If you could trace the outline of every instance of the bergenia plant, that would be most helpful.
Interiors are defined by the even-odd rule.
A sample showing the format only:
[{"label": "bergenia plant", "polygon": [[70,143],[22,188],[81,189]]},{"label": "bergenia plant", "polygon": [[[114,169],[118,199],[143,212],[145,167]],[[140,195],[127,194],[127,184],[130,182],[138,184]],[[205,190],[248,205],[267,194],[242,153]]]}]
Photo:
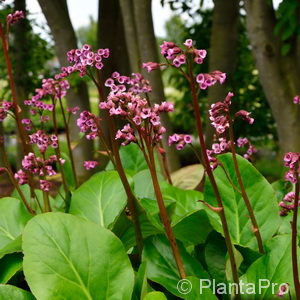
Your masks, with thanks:
[{"label": "bergenia plant", "polygon": [[[162,115],[174,112],[174,104],[162,98],[160,103],[150,103],[151,83],[141,74],[123,75],[116,71],[108,78],[104,78],[102,70],[110,58],[110,49],[94,49],[87,44],[66,53],[70,65],[62,67],[57,75],[43,80],[30,99],[22,99],[30,112],[21,118],[21,102],[17,95],[9,52],[9,28],[24,16],[24,12],[16,11],[0,24],[0,34],[11,93],[11,99],[0,100],[0,123],[11,117],[15,122],[23,155],[17,169],[11,164],[6,146],[4,136],[0,136],[2,165],[0,169],[0,176],[6,172],[15,189],[11,197],[0,198],[0,257],[3,270],[0,299],[17,299],[155,299],[166,299],[162,291],[172,298],[191,299],[248,299],[248,295],[257,299],[300,299],[300,288],[297,253],[298,249],[298,224],[300,153],[291,151],[284,156],[284,164],[288,169],[284,179],[294,186],[278,204],[273,187],[253,166],[253,154],[257,152],[249,137],[235,137],[234,132],[235,121],[239,118],[251,125],[255,121],[250,112],[243,110],[233,111],[231,102],[239,100],[230,91],[224,100],[217,99],[207,113],[215,132],[211,148],[206,147],[203,122],[206,113],[199,100],[202,91],[215,84],[223,84],[227,75],[219,70],[197,73],[208,53],[203,49],[197,49],[191,39],[186,40],[181,47],[172,42],[162,42],[161,53],[166,62],[143,62],[143,68],[148,72],[171,66],[186,79],[190,91],[200,149],[192,134],[175,133],[167,137],[168,145],[162,143],[166,130]],[[181,150],[188,146],[192,147],[203,166],[205,175],[196,183],[200,190],[181,187],[176,180],[177,172],[170,174],[164,149],[169,146]],[[76,160],[73,154],[70,121],[75,116],[78,129],[84,138],[79,141],[95,140],[99,142],[95,153],[106,156],[111,161],[106,170],[97,173],[98,168],[103,168],[96,155],[82,165],[87,170],[97,172],[87,180],[81,183],[76,173]],[[64,98],[72,87],[68,80],[71,74],[92,81],[97,89],[99,98],[99,115],[87,110],[82,111],[77,107],[66,107]],[[61,113],[65,134],[60,133],[57,112]],[[261,279],[270,281],[268,286],[259,286]],[[63,140],[67,141],[66,154],[62,151]],[[300,96],[295,96],[294,103],[300,104]],[[223,296],[223,290],[228,288],[230,292]],[[184,172],[186,177],[195,176]],[[244,150],[243,157],[237,154]],[[74,185],[70,185],[70,175]],[[217,282],[223,286],[214,286]]]}]

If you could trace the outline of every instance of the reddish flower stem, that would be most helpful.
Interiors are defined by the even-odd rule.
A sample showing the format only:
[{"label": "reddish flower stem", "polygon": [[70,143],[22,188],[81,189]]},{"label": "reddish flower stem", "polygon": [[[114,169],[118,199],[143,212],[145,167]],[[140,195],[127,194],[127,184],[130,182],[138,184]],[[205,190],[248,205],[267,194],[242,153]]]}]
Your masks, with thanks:
[{"label": "reddish flower stem", "polygon": [[236,284],[236,294],[235,298],[240,300],[239,289],[239,278],[234,253],[233,246],[230,235],[227,221],[220,193],[213,174],[206,151],[207,151],[205,142],[204,137],[202,123],[200,112],[200,107],[198,102],[198,98],[196,88],[196,82],[190,67],[189,76],[188,77],[192,95],[192,99],[194,111],[196,122],[196,126],[199,138],[201,149],[204,166],[216,197],[217,203],[220,209],[219,214],[221,221],[230,262],[233,280]]},{"label": "reddish flower stem", "polygon": [[[294,283],[296,294],[296,298],[300,300],[300,286],[299,277],[298,262],[297,253],[298,245],[297,226],[298,212],[299,192],[299,176],[298,171],[296,172],[297,180],[295,191],[295,196],[293,213],[292,226],[292,263],[293,275]],[[297,167],[298,168],[299,166],[299,162]]]},{"label": "reddish flower stem", "polygon": [[[175,259],[180,278],[185,278],[186,275],[183,263],[178,247],[176,240],[166,208],[164,202],[157,175],[153,150],[152,146],[147,143],[147,147],[149,156],[149,161],[148,165],[150,172],[156,197],[156,198],[160,213],[160,217],[165,229],[166,234],[168,239],[170,243],[174,258]],[[147,155],[144,151],[145,157]],[[148,159],[145,160],[148,161]]]},{"label": "reddish flower stem", "polygon": [[71,145],[71,140],[69,128],[68,122],[66,116],[62,102],[61,98],[59,98],[59,101],[62,114],[65,127],[65,131],[66,135],[68,148],[70,157],[72,170],[76,189],[78,186],[78,182],[76,170],[73,153]]},{"label": "reddish flower stem", "polygon": [[[143,247],[143,239],[137,206],[137,200],[135,196],[132,191],[131,187],[129,183],[120,157],[119,150],[119,146],[115,138],[116,128],[114,120],[107,112],[107,117],[108,123],[111,148],[111,153],[109,153],[109,148],[110,148],[107,144],[104,139],[102,139],[107,150],[109,155],[113,154],[112,155],[111,160],[115,167],[115,168],[119,175],[125,191],[127,196],[127,202],[128,208],[130,212],[134,228],[136,243],[138,251],[139,257],[141,256]],[[100,101],[104,101],[104,93],[101,86],[95,79],[91,74],[91,78],[92,78],[98,90]],[[100,72],[97,72],[99,82],[101,82],[100,77]]]},{"label": "reddish flower stem", "polygon": [[9,49],[8,40],[7,40],[4,32],[2,23],[0,21],[0,36],[2,43],[2,47],[4,55],[6,67],[7,68],[9,83],[11,91],[12,97],[12,101],[14,108],[14,112],[16,123],[21,141],[22,146],[24,155],[29,152],[30,152],[30,148],[31,148],[26,141],[26,134],[21,123],[20,116],[20,109],[18,105],[17,99],[17,95],[15,83],[13,78],[12,69],[11,63],[9,55]]},{"label": "reddish flower stem", "polygon": [[259,252],[263,254],[264,252],[263,242],[261,236],[259,228],[253,209],[250,201],[247,194],[242,178],[237,160],[237,157],[235,147],[235,142],[233,130],[233,124],[229,114],[229,130],[230,144],[233,161],[235,170],[240,188],[242,197],[247,208],[250,218],[252,225],[252,229],[256,238],[258,246]]},{"label": "reddish flower stem", "polygon": [[[54,132],[57,137],[57,147],[55,150],[56,154],[58,158],[58,164],[60,168],[62,178],[62,182],[65,193],[65,198],[63,199],[67,199],[68,198],[67,196],[69,192],[68,186],[66,180],[64,171],[63,166],[59,158],[62,158],[60,148],[60,143],[58,137],[58,130],[56,114],[56,104],[54,98],[52,98],[53,109],[52,114],[53,124]],[[68,208],[69,204],[67,202],[66,204],[66,210],[68,210]]]},{"label": "reddish flower stem", "polygon": [[20,197],[26,208],[30,214],[34,215],[36,214],[27,201],[25,196],[21,189],[20,188],[18,183],[14,177],[14,175],[11,168],[5,151],[1,151],[3,150],[0,146],[1,155],[3,159],[7,173],[8,174],[12,184],[13,184],[17,191]]}]

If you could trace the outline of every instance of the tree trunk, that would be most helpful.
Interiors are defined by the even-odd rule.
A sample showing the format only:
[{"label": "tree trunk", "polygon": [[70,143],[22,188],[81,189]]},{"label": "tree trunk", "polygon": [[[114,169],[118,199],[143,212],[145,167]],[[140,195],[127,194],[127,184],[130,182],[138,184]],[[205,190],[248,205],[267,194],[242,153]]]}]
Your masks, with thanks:
[{"label": "tree trunk", "polygon": [[[27,36],[30,29],[29,21],[28,21],[27,17],[20,20],[15,24],[14,29],[14,38],[13,43],[15,48],[14,55],[14,61],[13,66],[14,78],[16,86],[17,101],[22,111],[21,118],[25,118],[28,114],[28,107],[23,104],[23,101],[28,98],[28,91],[26,90],[26,86],[28,78],[27,69],[28,71],[27,63],[30,59],[30,51],[28,51],[29,47]],[[14,10],[26,11],[26,0],[14,0]],[[20,167],[23,154],[22,147],[17,147],[16,152],[17,153],[16,166],[18,168]]]},{"label": "tree trunk", "polygon": [[[77,39],[70,19],[66,0],[38,0],[52,33],[55,43],[55,49],[61,66],[68,65],[66,53],[71,49],[77,48]],[[88,91],[87,85],[84,81],[80,81],[72,86],[67,95],[67,105],[70,107],[79,106],[81,110],[90,110]],[[83,161],[92,159],[93,149],[93,145],[92,141],[85,140],[79,144],[74,151],[74,156],[77,163],[76,166],[78,177],[84,179],[88,174],[83,167]],[[79,131],[76,125],[76,118],[72,118],[70,125],[71,136],[73,140],[77,140]]]},{"label": "tree trunk", "polygon": [[274,8],[265,1],[257,0],[245,0],[245,6],[247,13],[247,28],[252,47],[252,51],[254,56],[262,85],[277,124],[280,148],[281,152],[294,151],[300,151],[300,126],[299,122],[300,116],[300,106],[293,104],[293,97],[300,93],[300,79],[299,72],[297,68],[296,49],[294,49],[286,56],[281,56],[281,43],[279,37],[274,35],[274,27],[276,23]]},{"label": "tree trunk", "polygon": [[[152,17],[151,0],[133,0],[135,21],[137,33],[140,57],[142,62],[148,62],[150,61],[155,62],[159,61],[158,57],[157,46],[155,37]],[[145,77],[149,79],[153,90],[149,95],[151,103],[159,103],[165,99],[163,84],[160,70],[155,71],[150,73],[143,72]],[[167,142],[168,136],[173,133],[172,126],[168,115],[164,114],[162,117],[162,124],[166,127],[167,131],[164,137],[163,143],[167,152],[168,161],[171,171],[174,171],[180,167],[178,155],[177,151],[172,147],[168,147]]]},{"label": "tree trunk", "polygon": [[[208,101],[210,105],[215,102],[223,99],[227,92],[234,72],[236,68],[237,58],[238,29],[239,17],[239,0],[230,0],[226,1],[220,0],[214,0],[213,23],[212,28],[212,32],[210,40],[209,61],[209,71],[218,70],[227,73],[227,78],[224,84],[217,84],[209,88],[208,93]],[[211,125],[208,116],[206,119],[206,143],[209,148],[212,143],[213,136],[215,132],[214,128]]]},{"label": "tree trunk", "polygon": [[136,24],[134,17],[134,11],[133,0],[119,0],[121,8],[122,14],[125,33],[125,38],[128,51],[130,54],[129,59],[132,73],[133,72],[141,72],[141,61],[138,44],[138,40]]}]

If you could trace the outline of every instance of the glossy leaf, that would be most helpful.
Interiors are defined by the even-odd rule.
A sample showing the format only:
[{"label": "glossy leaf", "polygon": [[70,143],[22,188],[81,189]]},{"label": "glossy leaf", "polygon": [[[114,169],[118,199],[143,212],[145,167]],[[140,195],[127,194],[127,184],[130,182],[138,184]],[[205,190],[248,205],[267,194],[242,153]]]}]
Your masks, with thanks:
[{"label": "glossy leaf", "polygon": [[0,284],[0,299],[3,300],[34,300],[35,298],[32,294],[26,291],[11,285],[8,285]]},{"label": "glossy leaf", "polygon": [[116,219],[125,207],[127,201],[127,197],[120,179],[117,172],[112,171],[103,172],[97,173],[84,183],[73,193],[71,202],[70,211],[71,214],[80,216],[107,228],[111,228]]},{"label": "glossy leaf", "polygon": [[4,256],[8,254],[14,253],[17,252],[22,252],[22,246],[21,248],[22,240],[21,236],[18,236],[17,238],[9,243],[4,247],[1,249],[0,250],[0,259]]},{"label": "glossy leaf", "polygon": [[158,292],[154,291],[156,292],[151,292],[147,294],[146,295],[143,299],[144,300],[167,300],[166,296],[161,292]]},{"label": "glossy leaf", "polygon": [[190,165],[182,168],[176,171],[171,174],[173,185],[182,189],[191,190],[193,190],[198,186],[202,179],[204,175],[204,167],[200,164],[193,164],[195,165]]},{"label": "glossy leaf", "polygon": [[18,199],[8,197],[0,199],[0,249],[2,249],[13,241],[22,233],[23,229],[32,216],[33,215],[29,214],[22,202]]},{"label": "glossy leaf", "polygon": [[0,259],[0,271],[1,269],[0,276],[0,283],[7,283],[16,273],[22,269],[23,257],[24,256],[20,253],[12,253],[14,254],[9,254]]},{"label": "glossy leaf", "polygon": [[[279,289],[279,284],[289,283],[292,299],[296,299],[294,290],[291,254],[291,235],[282,235],[275,237],[266,244],[266,254],[257,260],[250,266],[245,275],[244,275],[239,279],[245,283],[244,288],[247,288],[246,284],[250,283],[254,284],[256,293],[255,295],[248,295],[242,298],[247,299],[267,300],[277,298],[276,295]],[[268,279],[270,284],[268,288],[262,288],[259,293],[259,287],[268,285]],[[282,299],[290,299],[288,294]],[[258,281],[263,280],[261,283]]]},{"label": "glossy leaf", "polygon": [[[149,279],[162,285],[168,290],[172,293],[180,297],[181,295],[177,288],[177,284],[180,279],[174,258],[170,247],[169,242],[165,236],[161,235],[158,235],[147,238],[144,244],[143,261],[145,261],[147,265],[147,276]],[[209,278],[208,274],[204,270],[200,263],[191,256],[187,252],[180,242],[178,242],[179,250],[181,254],[187,276],[194,276],[200,278]]]},{"label": "glossy leaf", "polygon": [[106,229],[96,224],[72,215],[60,213],[48,213],[34,217],[26,227],[23,235],[24,269],[25,276],[32,292],[40,300],[49,300],[62,298],[71,299],[76,295],[76,299],[85,299],[94,300],[111,299],[130,300],[133,288],[134,276],[130,262],[120,241],[116,236]]},{"label": "glossy leaf", "polygon": [[[238,162],[246,190],[254,211],[261,233],[262,239],[264,243],[271,238],[278,228],[280,223],[280,218],[278,212],[277,200],[273,188],[261,174],[254,168],[252,164],[242,157],[238,156]],[[240,193],[230,186],[229,182],[222,168],[218,167],[214,172],[218,187],[225,207],[225,211],[231,236],[234,243],[257,250],[257,242],[253,233],[248,211],[245,205]],[[218,156],[218,160],[223,164],[232,182],[238,187],[239,186],[237,181],[232,160],[231,153]],[[212,205],[217,206],[215,196],[208,179],[205,186],[205,200]],[[210,218],[211,223],[216,230],[222,233],[222,227],[218,215],[204,206]]]}]

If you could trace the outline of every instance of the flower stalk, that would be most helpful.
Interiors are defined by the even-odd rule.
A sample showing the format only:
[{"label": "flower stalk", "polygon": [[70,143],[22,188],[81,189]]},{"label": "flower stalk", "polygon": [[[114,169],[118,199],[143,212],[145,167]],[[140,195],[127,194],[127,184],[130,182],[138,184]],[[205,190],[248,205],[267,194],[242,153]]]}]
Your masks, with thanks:
[{"label": "flower stalk", "polygon": [[262,255],[264,252],[263,242],[262,240],[258,224],[254,213],[253,208],[248,197],[243,181],[239,167],[237,160],[237,156],[235,148],[235,142],[233,128],[233,124],[229,114],[229,130],[230,144],[233,161],[235,170],[240,188],[240,192],[241,194],[249,214],[252,225],[252,229],[256,238],[258,246],[259,251]]},{"label": "flower stalk", "polygon": [[221,221],[230,262],[233,280],[236,284],[236,299],[240,299],[238,287],[239,285],[239,279],[236,262],[234,254],[234,249],[229,232],[229,230],[224,208],[217,184],[208,159],[206,146],[204,138],[202,122],[201,117],[196,88],[196,83],[193,75],[190,69],[189,76],[189,82],[191,90],[193,107],[196,121],[196,126],[201,148],[202,158],[207,174],[215,194],[218,206],[220,209],[219,214]]},{"label": "flower stalk", "polygon": [[[298,216],[299,196],[299,184],[300,186],[299,179],[299,175],[297,169],[296,173],[297,180],[295,188],[295,196],[293,212],[293,217],[291,227],[292,225],[292,263],[293,275],[294,283],[296,294],[296,298],[300,300],[300,285],[299,278],[298,259],[297,255],[298,245],[297,226]],[[299,161],[298,163],[298,169],[299,167]]]}]

